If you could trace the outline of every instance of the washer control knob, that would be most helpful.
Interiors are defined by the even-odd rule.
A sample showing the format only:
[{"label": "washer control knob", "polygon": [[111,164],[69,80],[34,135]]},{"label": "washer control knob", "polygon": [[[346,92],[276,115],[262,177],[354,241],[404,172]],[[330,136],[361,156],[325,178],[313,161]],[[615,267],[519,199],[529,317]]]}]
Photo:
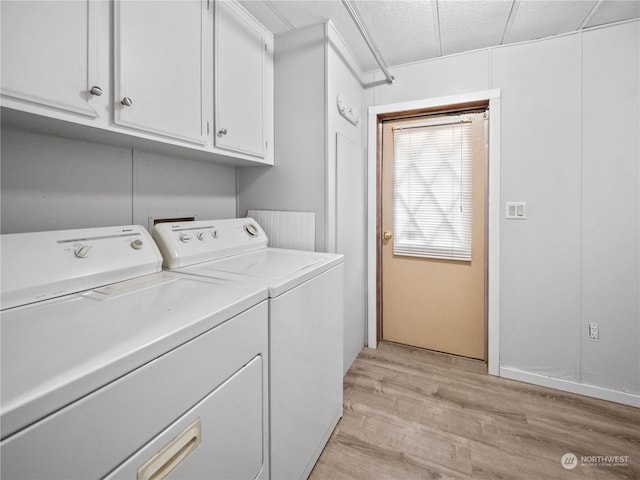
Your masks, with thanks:
[{"label": "washer control knob", "polygon": [[75,249],[74,252],[75,256],[79,258],[85,258],[88,256],[90,248],[89,246],[83,245],[85,246],[80,246]]},{"label": "washer control knob", "polygon": [[184,243],[188,243],[191,239],[191,237],[187,234],[180,234],[179,239],[180,241]]},{"label": "washer control knob", "polygon": [[196,236],[198,240],[203,241],[205,240],[205,233],[203,232],[198,232]]},{"label": "washer control knob", "polygon": [[214,239],[217,239],[218,237],[218,232],[217,230],[213,230],[211,234]]},{"label": "washer control knob", "polygon": [[131,242],[131,247],[136,250],[140,250],[141,249],[143,245],[143,241],[139,239],[137,239]]},{"label": "washer control knob", "polygon": [[253,238],[257,237],[258,235],[258,231],[255,225],[250,223],[245,225],[244,224],[244,229],[249,236]]}]

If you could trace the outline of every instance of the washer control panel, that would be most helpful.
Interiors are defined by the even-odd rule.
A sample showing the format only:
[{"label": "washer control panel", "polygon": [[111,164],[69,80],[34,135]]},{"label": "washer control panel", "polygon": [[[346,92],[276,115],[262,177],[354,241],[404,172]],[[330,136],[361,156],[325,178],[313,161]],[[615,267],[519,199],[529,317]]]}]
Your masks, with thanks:
[{"label": "washer control panel", "polygon": [[252,238],[256,238],[259,234],[258,230],[255,224],[249,222],[245,224],[243,228],[244,228],[245,232]]},{"label": "washer control panel", "polygon": [[267,247],[268,239],[265,233],[255,220],[251,218],[232,219],[201,221],[193,221],[173,223],[162,223],[155,226],[152,235],[164,258],[164,267],[170,269],[182,267]]}]

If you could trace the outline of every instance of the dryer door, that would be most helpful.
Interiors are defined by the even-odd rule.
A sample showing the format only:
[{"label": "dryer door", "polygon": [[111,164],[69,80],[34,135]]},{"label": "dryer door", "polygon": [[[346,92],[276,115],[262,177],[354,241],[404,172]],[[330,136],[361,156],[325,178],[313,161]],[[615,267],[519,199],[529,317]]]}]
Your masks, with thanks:
[{"label": "dryer door", "polygon": [[257,356],[151,441],[108,476],[107,480],[122,479],[153,480],[168,479],[192,480],[201,479],[246,479],[268,478],[268,461],[263,456],[263,401],[262,356]]}]

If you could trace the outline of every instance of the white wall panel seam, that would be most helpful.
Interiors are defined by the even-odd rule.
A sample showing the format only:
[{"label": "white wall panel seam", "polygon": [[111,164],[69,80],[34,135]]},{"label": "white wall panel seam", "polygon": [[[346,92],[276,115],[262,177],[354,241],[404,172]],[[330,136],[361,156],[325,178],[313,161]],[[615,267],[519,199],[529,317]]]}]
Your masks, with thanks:
[{"label": "white wall panel seam", "polygon": [[331,108],[329,104],[329,53],[330,49],[329,40],[331,26],[328,21],[324,23],[324,36],[323,40],[324,58],[324,83],[323,87],[324,103],[325,108],[323,109],[324,123],[324,131],[323,154],[325,174],[324,179],[324,188],[325,194],[324,207],[325,211],[324,216],[324,245],[325,252],[335,252],[336,240],[335,217],[336,219],[336,191],[334,187],[335,183],[331,181],[335,176],[335,166],[330,164],[330,157],[328,149],[329,141],[329,108]]},{"label": "white wall panel seam", "polygon": [[583,33],[580,32],[578,46],[579,50],[578,63],[578,76],[577,80],[578,86],[578,129],[580,133],[579,139],[578,152],[580,163],[580,185],[579,189],[580,203],[580,212],[579,227],[580,231],[579,244],[579,265],[578,272],[579,276],[578,281],[579,290],[578,301],[578,317],[577,334],[576,338],[577,344],[577,382],[583,383],[582,362],[582,335],[585,333],[582,331],[583,315],[583,271],[584,261],[583,238],[584,232],[583,228],[584,212],[583,193],[584,185],[583,164],[584,160],[583,153],[584,132],[583,125],[584,98],[583,87],[584,68],[583,63],[584,58],[583,51]]},{"label": "white wall panel seam", "polygon": [[233,170],[235,170],[235,206],[236,218],[240,218],[242,216],[240,210],[239,194],[240,190],[240,181],[238,168],[237,167]]},{"label": "white wall panel seam", "polygon": [[134,206],[135,198],[136,172],[136,150],[132,148],[131,155],[131,199],[130,203],[131,209],[130,216],[131,214],[131,224],[135,224],[134,220],[135,204]]}]

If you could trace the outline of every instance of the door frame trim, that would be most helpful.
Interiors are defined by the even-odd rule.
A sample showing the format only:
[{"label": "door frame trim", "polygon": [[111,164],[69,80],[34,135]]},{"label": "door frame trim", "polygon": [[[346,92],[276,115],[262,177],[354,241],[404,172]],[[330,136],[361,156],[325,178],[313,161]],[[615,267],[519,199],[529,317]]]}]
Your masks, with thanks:
[{"label": "door frame trim", "polygon": [[377,254],[378,244],[378,167],[380,159],[378,132],[381,117],[396,112],[442,108],[453,105],[482,101],[489,101],[489,154],[487,226],[488,234],[488,268],[487,329],[487,354],[488,374],[499,375],[500,315],[500,233],[501,208],[500,185],[500,89],[489,90],[369,107],[368,111],[367,170],[367,347],[376,348],[378,332],[378,258]]}]

